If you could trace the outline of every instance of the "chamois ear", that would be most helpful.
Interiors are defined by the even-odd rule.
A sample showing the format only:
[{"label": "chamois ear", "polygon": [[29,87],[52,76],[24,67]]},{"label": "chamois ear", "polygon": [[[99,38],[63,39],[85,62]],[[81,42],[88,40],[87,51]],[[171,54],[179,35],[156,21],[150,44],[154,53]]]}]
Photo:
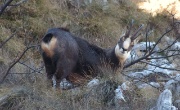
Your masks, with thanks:
[{"label": "chamois ear", "polygon": [[126,38],[128,38],[130,35],[134,22],[133,18],[131,22],[129,29],[127,25],[127,30],[124,36]]}]

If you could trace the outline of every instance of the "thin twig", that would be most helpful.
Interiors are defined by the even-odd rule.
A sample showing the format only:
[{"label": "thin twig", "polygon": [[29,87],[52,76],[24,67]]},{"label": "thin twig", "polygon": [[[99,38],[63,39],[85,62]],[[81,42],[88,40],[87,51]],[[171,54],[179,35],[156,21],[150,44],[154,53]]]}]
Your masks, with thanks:
[{"label": "thin twig", "polygon": [[147,81],[145,81],[139,78],[132,77],[123,73],[121,74],[133,80],[137,80],[145,83],[153,87],[154,88],[159,89],[157,90],[163,91],[161,89],[151,84]]},{"label": "thin twig", "polygon": [[9,71],[10,71],[12,67],[14,67],[15,64],[19,62],[19,61],[29,49],[36,47],[37,47],[37,45],[34,45],[30,46],[25,49],[24,50],[19,57],[15,58],[14,60],[5,73],[5,74],[0,82],[0,84],[3,82],[9,73]]},{"label": "thin twig", "polygon": [[37,69],[34,69],[31,67],[27,65],[26,64],[19,61],[19,63],[23,65],[32,70],[35,72],[37,72],[43,74],[41,72],[36,70]]},{"label": "thin twig", "polygon": [[155,48],[160,42],[163,37],[174,29],[175,28],[172,28],[170,29],[163,34],[158,40],[153,47],[149,52],[148,54],[130,63],[124,66],[123,69],[124,69],[134,64],[139,62],[144,59],[146,59],[150,56],[155,53],[157,53],[157,51],[155,51]]},{"label": "thin twig", "polygon": [[4,5],[0,7],[0,17],[4,11],[10,4],[13,0],[8,0]]},{"label": "thin twig", "polygon": [[157,53],[165,52],[164,51],[172,47],[172,45],[173,45],[178,41],[179,37],[177,38],[169,45]]},{"label": "thin twig", "polygon": [[150,53],[154,51],[155,47],[159,44],[162,38],[167,34],[173,30],[173,28],[170,29],[163,34],[156,42],[152,49],[151,48]]},{"label": "thin twig", "polygon": [[171,70],[176,71],[180,71],[179,69],[172,68],[162,67],[155,64],[150,63],[146,61],[139,61],[145,63],[149,65],[154,66],[159,68]]},{"label": "thin twig", "polygon": [[11,6],[18,6],[25,2],[29,1],[27,0],[22,0],[14,4],[8,5]]},{"label": "thin twig", "polygon": [[123,68],[124,69],[129,67],[130,66],[134,65],[134,64],[139,62],[144,59],[146,59],[151,55],[155,53],[157,51],[153,51],[155,52],[152,52],[134,61],[130,63],[125,65]]},{"label": "thin twig", "polygon": [[1,45],[0,43],[0,48],[2,48],[2,46],[8,42],[13,36],[14,38],[14,36],[17,32],[18,31],[15,32],[8,38],[3,42],[2,43]]},{"label": "thin twig", "polygon": [[[31,74],[37,72],[42,74],[40,71],[42,71],[44,67],[44,65],[38,68],[37,68],[37,70],[35,70],[33,72],[22,72],[20,73],[19,71],[18,73],[9,73],[9,74]],[[38,70],[38,71],[37,71]]]},{"label": "thin twig", "polygon": [[176,53],[178,54],[175,53],[179,51],[174,51],[174,53],[170,55],[163,56],[153,57],[147,58],[147,60],[156,59],[160,59],[165,58],[166,59],[170,57],[179,56],[180,54],[180,53]]}]

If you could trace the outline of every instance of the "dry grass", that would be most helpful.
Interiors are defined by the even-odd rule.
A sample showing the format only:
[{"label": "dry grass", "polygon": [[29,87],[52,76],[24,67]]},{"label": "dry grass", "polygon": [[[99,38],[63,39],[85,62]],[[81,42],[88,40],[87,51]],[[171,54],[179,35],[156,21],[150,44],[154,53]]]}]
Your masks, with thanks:
[{"label": "dry grass", "polygon": [[[94,3],[86,7],[78,8],[67,8],[67,0],[31,0],[24,4],[15,8],[13,8],[5,12],[0,18],[1,25],[0,30],[0,42],[2,42],[10,36],[15,30],[18,33],[6,44],[0,50],[0,72],[5,70],[7,66],[15,57],[18,54],[28,45],[32,45],[38,43],[48,28],[55,27],[64,27],[69,28],[72,33],[86,39],[90,42],[103,47],[111,47],[115,45],[121,34],[126,31],[126,27],[133,18],[135,21],[135,27],[137,27],[143,23],[145,24],[150,23],[154,30],[153,40],[161,34],[161,30],[168,25],[170,20],[169,16],[164,13],[153,17],[139,9],[138,9],[137,5],[129,0],[121,0],[121,4],[110,3],[107,9],[103,9],[101,5]],[[90,90],[83,86],[74,90],[62,91],[47,88],[46,82],[46,78],[44,74],[35,73],[31,70],[20,64],[18,64],[10,71],[13,73],[18,73],[23,72],[32,74],[10,74],[3,85],[0,87],[17,88],[17,85],[22,85],[28,88],[28,95],[20,100],[17,101],[18,103],[11,104],[9,109],[23,109],[30,110],[34,109],[43,110],[66,110],[71,109],[75,110],[88,109],[96,110],[121,109],[131,110],[133,108],[139,110],[152,106],[156,96],[158,93],[153,91],[139,90],[134,87],[129,91],[125,91],[127,102],[120,102],[118,106],[111,99],[114,95],[113,89],[123,82],[125,80],[121,74],[113,75],[114,73],[108,68],[102,68],[103,76],[100,86]],[[38,49],[33,49],[35,50],[28,51],[21,61],[25,61],[26,64],[35,69],[41,65],[42,61]],[[143,65],[134,65],[135,69]],[[104,95],[110,95],[111,97],[107,99]],[[147,98],[153,96],[152,100]],[[107,91],[105,94],[102,90]]]},{"label": "dry grass", "polygon": [[[107,76],[112,76],[110,77],[101,77],[100,82],[100,84],[91,88],[87,88],[87,86],[86,85],[69,90],[62,90],[51,88],[47,86],[46,78],[45,74],[31,74],[27,76],[24,76],[19,83],[13,84],[6,84],[2,85],[3,89],[1,89],[0,99],[4,92],[6,94],[10,93],[6,91],[10,91],[11,94],[18,94],[11,91],[22,90],[23,90],[23,94],[26,94],[19,97],[15,97],[14,95],[10,96],[9,103],[6,104],[0,107],[4,110],[8,109],[13,110],[17,110],[15,109],[22,110],[30,110],[34,109],[43,110],[71,110],[69,109],[78,110],[107,110],[111,109],[116,110],[125,110],[123,109],[130,110],[142,110],[151,108],[155,103],[158,94],[159,94],[156,89],[152,88],[146,89],[138,89],[134,84],[130,85],[130,89],[123,92],[125,97],[126,102],[125,102],[121,100],[117,101],[116,102],[114,98],[115,94],[114,90],[118,87],[116,86],[120,85],[122,81],[123,82],[121,79],[115,80],[113,76],[114,76],[112,72],[105,69],[103,74],[110,74]],[[3,87],[6,86],[6,88]]]},{"label": "dry grass", "polygon": [[[24,92],[28,95],[24,96],[22,96],[20,100],[19,97],[14,97],[13,100],[10,100],[10,103],[4,106],[3,110],[9,108],[7,109],[30,110],[34,109],[43,110],[67,110],[71,109],[76,110],[104,110],[115,109],[122,110],[126,109],[127,110],[131,110],[132,108],[135,110],[144,110],[144,108],[150,108],[154,105],[155,101],[156,98],[147,98],[153,96],[154,96],[153,91],[152,90],[152,94],[148,94],[148,97],[142,96],[144,95],[142,94],[147,95],[147,91],[143,91],[143,93],[139,90],[132,87],[130,91],[124,91],[126,102],[121,101],[119,102],[115,102],[114,99],[114,90],[117,86],[117,83],[113,81],[107,81],[103,82],[99,85],[91,89],[87,89],[86,87],[82,87],[71,90],[62,91],[58,90],[55,90],[51,88],[47,88],[46,81],[41,78],[46,76],[39,76],[41,77],[37,76],[36,75],[35,80],[33,83],[29,83],[28,85],[27,81],[23,84],[25,87]],[[23,86],[15,86],[10,90],[21,88]]]}]

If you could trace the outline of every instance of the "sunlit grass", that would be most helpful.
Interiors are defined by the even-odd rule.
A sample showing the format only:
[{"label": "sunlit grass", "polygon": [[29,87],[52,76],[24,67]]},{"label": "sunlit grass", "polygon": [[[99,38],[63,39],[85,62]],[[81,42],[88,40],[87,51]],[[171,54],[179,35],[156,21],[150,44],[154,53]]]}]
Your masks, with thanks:
[{"label": "sunlit grass", "polygon": [[166,11],[170,13],[175,15],[175,18],[180,19],[180,4],[179,0],[150,0],[145,2],[141,2],[137,5],[142,9],[143,9],[147,12],[153,14],[151,15],[156,16],[158,14],[164,12],[162,11]]}]

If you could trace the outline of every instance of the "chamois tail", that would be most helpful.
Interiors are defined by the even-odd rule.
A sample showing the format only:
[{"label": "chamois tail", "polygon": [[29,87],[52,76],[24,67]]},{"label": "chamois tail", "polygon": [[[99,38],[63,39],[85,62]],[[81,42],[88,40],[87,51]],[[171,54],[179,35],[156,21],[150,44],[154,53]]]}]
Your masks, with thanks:
[{"label": "chamois tail", "polygon": [[57,38],[52,35],[54,34],[47,34],[42,40],[41,47],[44,52],[45,52],[48,57],[52,57],[54,54],[54,50],[56,46],[57,40]]}]

